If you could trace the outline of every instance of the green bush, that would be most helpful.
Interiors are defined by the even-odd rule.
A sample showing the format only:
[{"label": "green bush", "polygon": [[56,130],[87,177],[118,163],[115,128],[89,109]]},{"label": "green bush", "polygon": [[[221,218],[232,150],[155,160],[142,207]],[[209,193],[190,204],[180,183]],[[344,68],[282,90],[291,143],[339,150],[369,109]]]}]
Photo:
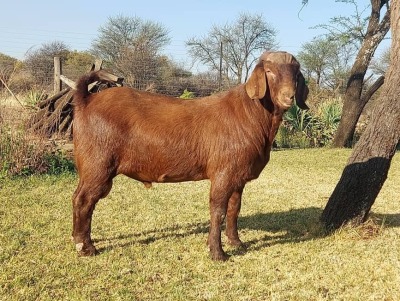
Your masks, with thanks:
[{"label": "green bush", "polygon": [[330,145],[338,128],[341,117],[342,111],[342,104],[340,99],[330,99],[324,102],[323,102],[317,107],[315,115],[315,123],[312,129],[312,135],[316,140],[319,146],[325,146]]},{"label": "green bush", "polygon": [[179,98],[184,99],[191,99],[195,97],[195,96],[194,92],[191,92],[186,89],[185,89],[183,93],[179,96]]},{"label": "green bush", "polygon": [[47,164],[47,174],[56,175],[60,174],[67,173],[75,172],[75,167],[74,162],[65,155],[62,151],[58,150],[52,153],[45,154],[44,159]]},{"label": "green bush", "polygon": [[309,148],[312,144],[311,129],[313,125],[314,120],[312,116],[309,111],[301,110],[297,105],[293,105],[284,115],[282,124],[279,129],[276,138],[276,142],[279,147],[288,148]]},{"label": "green bush", "polygon": [[289,129],[284,126],[281,126],[278,131],[276,138],[277,145],[282,148],[309,148],[310,146],[310,141],[309,137],[307,137],[306,133],[299,131],[295,132],[291,132]]},{"label": "green bush", "polygon": [[342,104],[341,99],[328,99],[316,105],[308,111],[301,110],[297,105],[292,106],[284,115],[282,124],[276,136],[276,142],[279,147],[286,148],[297,148],[318,147],[327,146],[331,144],[340,121],[342,110]]},{"label": "green bush", "polygon": [[34,107],[42,100],[46,99],[47,97],[47,95],[45,91],[41,90],[31,90],[27,92],[25,100],[25,103],[30,106]]}]

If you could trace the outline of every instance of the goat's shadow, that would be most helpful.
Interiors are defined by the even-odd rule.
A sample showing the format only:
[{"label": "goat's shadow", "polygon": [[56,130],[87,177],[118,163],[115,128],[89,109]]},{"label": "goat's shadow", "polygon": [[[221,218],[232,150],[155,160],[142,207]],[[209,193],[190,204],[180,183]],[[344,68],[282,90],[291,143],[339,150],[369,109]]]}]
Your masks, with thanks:
[{"label": "goat's shadow", "polygon": [[[312,207],[307,208],[293,209],[287,211],[262,213],[258,213],[250,215],[240,216],[238,222],[239,234],[242,239],[246,231],[253,230],[265,232],[262,234],[257,234],[257,238],[247,241],[244,239],[245,248],[241,248],[228,252],[232,255],[241,255],[251,251],[255,251],[278,244],[295,243],[322,238],[328,234],[319,222],[322,211],[322,208]],[[120,235],[113,237],[95,239],[94,242],[103,242],[107,241],[111,244],[105,247],[101,247],[97,250],[101,253],[105,251],[120,247],[125,247],[134,244],[149,244],[159,240],[171,238],[183,238],[190,235],[201,234],[207,234],[209,230],[209,220],[200,222],[184,224],[179,224],[168,227],[153,229],[145,231]],[[370,213],[375,217],[382,221],[386,227],[400,227],[400,214],[378,214]]]},{"label": "goat's shadow", "polygon": [[[319,227],[319,220],[322,210],[316,207],[308,207],[310,208],[294,209],[282,212],[258,213],[250,215],[240,216],[238,222],[239,234],[243,240],[244,231],[254,230],[266,232],[257,238],[249,241],[243,241],[246,247],[229,252],[233,255],[239,255],[254,250],[258,250],[276,244],[291,243],[313,239],[323,236],[322,231],[315,230]],[[208,233],[209,229],[209,221],[207,221],[185,224],[179,224],[169,227],[159,228],[146,231],[120,235],[112,237],[94,239],[94,243],[106,241],[110,243],[108,246],[98,248],[99,253],[118,247],[125,247],[136,243],[143,244],[149,244],[158,240],[172,238],[182,238],[191,235]]]}]

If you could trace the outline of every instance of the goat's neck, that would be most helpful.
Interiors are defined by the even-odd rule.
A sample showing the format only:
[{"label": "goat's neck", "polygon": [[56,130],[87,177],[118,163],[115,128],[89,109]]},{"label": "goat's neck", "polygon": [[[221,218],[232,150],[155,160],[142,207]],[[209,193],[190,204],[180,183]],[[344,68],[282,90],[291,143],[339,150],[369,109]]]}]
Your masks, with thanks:
[{"label": "goat's neck", "polygon": [[283,114],[284,112],[282,110],[275,108],[272,114],[271,115],[272,123],[271,121],[271,126],[269,132],[268,139],[269,137],[269,142],[272,144],[274,140],[278,130],[283,118]]},{"label": "goat's neck", "polygon": [[275,105],[273,104],[272,100],[268,98],[265,98],[259,101],[262,107],[261,109],[263,117],[262,123],[264,128],[264,134],[269,143],[272,144],[273,140],[274,140],[279,127],[282,121],[284,112]]}]

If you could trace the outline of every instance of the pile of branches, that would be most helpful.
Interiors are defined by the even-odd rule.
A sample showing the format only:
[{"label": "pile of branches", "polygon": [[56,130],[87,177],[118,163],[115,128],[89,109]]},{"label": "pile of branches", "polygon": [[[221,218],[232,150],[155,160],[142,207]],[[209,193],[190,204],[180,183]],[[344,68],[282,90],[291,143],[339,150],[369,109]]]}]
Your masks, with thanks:
[{"label": "pile of branches", "polygon": [[[29,124],[30,129],[36,133],[51,138],[61,138],[59,137],[70,139],[72,138],[73,111],[73,105],[72,105],[74,90],[76,85],[75,82],[61,75],[61,79],[68,87],[53,96],[41,101],[37,105],[37,110],[30,119]],[[89,92],[94,93],[110,87],[122,86],[123,79],[103,70],[101,74],[101,82],[95,82],[88,86]]]}]

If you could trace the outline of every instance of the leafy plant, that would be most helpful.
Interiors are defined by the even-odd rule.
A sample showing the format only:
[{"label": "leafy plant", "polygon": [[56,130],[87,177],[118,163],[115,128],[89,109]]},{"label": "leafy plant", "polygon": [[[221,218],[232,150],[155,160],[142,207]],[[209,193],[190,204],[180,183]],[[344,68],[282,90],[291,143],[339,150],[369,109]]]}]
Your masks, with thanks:
[{"label": "leafy plant", "polygon": [[195,97],[195,96],[194,92],[189,91],[186,89],[185,89],[182,94],[182,95],[179,96],[179,98],[184,99],[191,99]]},{"label": "leafy plant", "polygon": [[308,111],[302,110],[296,105],[294,105],[285,113],[284,118],[284,123],[287,128],[291,131],[297,131],[306,133],[310,128],[312,124],[313,119],[311,115]]},{"label": "leafy plant", "polygon": [[289,130],[286,126],[281,126],[278,131],[276,138],[277,143],[279,147],[286,148],[306,148],[310,147],[310,140],[306,135],[304,132],[298,131],[299,132]]},{"label": "leafy plant", "polygon": [[340,98],[333,98],[322,102],[309,111],[305,111],[294,105],[285,113],[283,121],[276,138],[278,145],[285,148],[292,148],[296,147],[305,148],[313,146],[318,147],[329,145],[332,141],[339,124],[342,112],[342,102]]},{"label": "leafy plant", "polygon": [[36,106],[39,102],[47,97],[47,95],[45,91],[43,90],[29,90],[27,94],[25,100],[26,104],[30,106]]},{"label": "leafy plant", "polygon": [[340,99],[330,99],[321,103],[317,108],[315,116],[315,121],[314,125],[312,129],[313,134],[319,146],[325,146],[330,144],[338,127],[341,118],[342,110],[342,103]]},{"label": "leafy plant", "polygon": [[44,159],[47,164],[47,172],[45,173],[52,175],[59,175],[59,174],[75,172],[75,166],[72,160],[67,157],[62,151],[58,150],[52,153],[45,154]]},{"label": "leafy plant", "polygon": [[311,129],[313,125],[314,120],[312,115],[308,111],[302,110],[296,105],[293,105],[285,114],[283,118],[283,122],[278,132],[277,139],[278,144],[282,147],[287,147],[291,148],[296,147],[305,148],[310,147],[312,139],[311,134]]}]

